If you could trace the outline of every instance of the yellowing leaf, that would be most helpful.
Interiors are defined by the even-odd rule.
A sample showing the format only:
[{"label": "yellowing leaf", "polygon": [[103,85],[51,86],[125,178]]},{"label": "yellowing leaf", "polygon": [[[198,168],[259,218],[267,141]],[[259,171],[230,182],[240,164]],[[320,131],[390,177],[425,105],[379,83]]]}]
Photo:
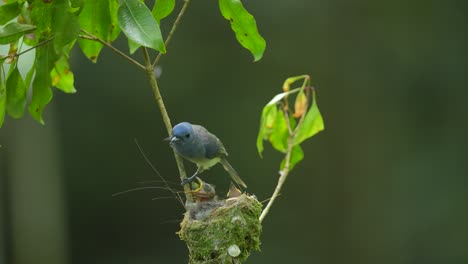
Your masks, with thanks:
[{"label": "yellowing leaf", "polygon": [[72,71],[71,71],[69,66],[67,57],[65,55],[61,57],[54,63],[54,67],[51,72],[52,84],[52,85],[66,93],[75,93],[76,91],[74,87],[74,76]]},{"label": "yellowing leaf", "polygon": [[307,97],[303,91],[302,91],[298,93],[298,94],[295,101],[295,111],[293,115],[294,118],[298,118],[302,116],[306,111],[307,105]]},{"label": "yellowing leaf", "polygon": [[315,91],[313,95],[312,105],[306,114],[306,115],[293,140],[293,145],[297,145],[304,141],[304,140],[313,136],[324,129],[323,119],[317,105],[315,97]]}]

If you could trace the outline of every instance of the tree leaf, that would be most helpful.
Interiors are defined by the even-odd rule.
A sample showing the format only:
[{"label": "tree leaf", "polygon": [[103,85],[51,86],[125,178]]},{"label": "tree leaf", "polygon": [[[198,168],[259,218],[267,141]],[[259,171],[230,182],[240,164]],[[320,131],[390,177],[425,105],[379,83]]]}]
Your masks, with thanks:
[{"label": "tree leaf", "polygon": [[29,107],[29,111],[32,117],[37,121],[42,124],[44,124],[42,113],[45,107],[51,100],[53,96],[51,88],[51,75],[50,73],[53,66],[53,62],[55,61],[55,51],[53,45],[49,44],[41,46],[36,49],[36,73],[35,77],[33,81],[33,92],[31,101]]},{"label": "tree leaf", "polygon": [[128,39],[129,52],[130,54],[134,54],[136,51],[137,50],[142,46],[138,44],[130,39]]},{"label": "tree leaf", "polygon": [[70,69],[68,61],[68,56],[64,54],[54,63],[54,67],[51,72],[52,85],[66,93],[75,93],[76,91],[74,85],[74,77],[73,73]]},{"label": "tree leaf", "polygon": [[303,122],[299,128],[293,140],[293,145],[297,145],[304,141],[304,140],[313,136],[324,129],[323,119],[317,105],[315,97],[315,91],[313,95],[312,105],[307,112]]},{"label": "tree leaf", "polygon": [[137,0],[121,0],[118,12],[118,21],[120,27],[126,36],[137,44],[157,50],[164,53],[166,52],[164,43],[159,26],[146,5]]},{"label": "tree leaf", "polygon": [[0,128],[2,127],[4,120],[6,111],[6,107],[7,93],[4,83],[2,80],[3,66],[4,65],[0,64]]},{"label": "tree leaf", "polygon": [[69,11],[69,6],[62,4],[64,5],[58,6],[54,9],[53,16],[54,25],[53,26],[53,32],[55,37],[54,42],[54,46],[57,53],[63,52],[63,47],[72,42],[76,40],[80,31],[80,27],[78,18],[77,14],[73,13]]},{"label": "tree leaf", "polygon": [[260,121],[260,125],[259,132],[257,136],[256,146],[260,157],[262,157],[262,153],[264,149],[263,141],[268,139],[272,132],[274,121],[276,120],[277,110],[277,103],[286,96],[293,93],[300,91],[300,87],[289,91],[278,94],[263,108],[261,117]]},{"label": "tree leaf", "polygon": [[9,115],[14,118],[20,118],[23,116],[26,104],[27,94],[27,88],[21,75],[16,65],[12,65],[13,69],[10,73],[7,79],[6,84],[6,91],[8,95],[6,103],[6,108]]},{"label": "tree leaf", "polygon": [[307,101],[307,97],[304,92],[304,91],[301,90],[298,94],[295,101],[295,107],[294,118],[298,118],[302,116],[306,111]]},{"label": "tree leaf", "polygon": [[[133,54],[142,46],[128,38],[127,38],[129,49],[129,53],[131,54]],[[143,3],[144,3],[144,0],[138,0]]]},{"label": "tree leaf", "polygon": [[[94,35],[104,40],[109,40],[109,36],[111,32],[112,20],[110,13],[109,1],[116,1],[114,0],[83,0],[83,8],[79,16],[79,23],[81,28]],[[84,54],[93,62],[97,62],[98,56],[103,46],[100,42],[83,39],[79,39],[79,45]]]},{"label": "tree leaf", "polygon": [[52,31],[53,21],[53,15],[54,7],[59,3],[63,3],[63,0],[55,1],[51,3],[47,3],[41,0],[32,0],[30,7],[30,18],[32,22],[36,27],[34,34],[29,39],[28,45],[35,45],[41,41],[47,39],[51,38],[53,35]]},{"label": "tree leaf", "polygon": [[0,29],[0,44],[8,44],[16,41],[20,38],[25,34],[34,31],[35,27],[34,25],[21,24],[14,22],[7,24],[3,29]]},{"label": "tree leaf", "polygon": [[21,11],[22,4],[21,4],[18,2],[11,2],[13,3],[8,3],[0,6],[0,25],[4,25],[5,24],[19,15]]},{"label": "tree leaf", "polygon": [[118,16],[117,16],[119,5],[118,0],[110,0],[109,3],[109,9],[111,21],[110,27],[110,31],[107,39],[110,43],[117,39],[121,31],[120,27],[118,23]]},{"label": "tree leaf", "polygon": [[[295,145],[297,146],[294,146],[291,153],[290,160],[289,170],[291,171],[295,166],[298,163],[304,158],[304,153],[300,145]],[[283,170],[285,166],[286,162],[286,158],[284,158],[280,165],[280,169]]]},{"label": "tree leaf", "polygon": [[264,149],[263,142],[264,140],[268,138],[269,134],[268,131],[269,125],[271,128],[276,117],[276,112],[277,112],[275,104],[268,104],[263,108],[260,123],[259,134],[258,132],[256,144],[258,153],[260,157],[262,157],[262,153]]},{"label": "tree leaf", "polygon": [[266,43],[262,36],[258,32],[256,23],[255,19],[243,6],[240,0],[219,0],[219,6],[222,14],[224,18],[230,21],[231,27],[235,34],[238,41],[242,46],[250,51],[254,57],[254,61],[259,61],[262,57],[266,47]]},{"label": "tree leaf", "polygon": [[271,133],[268,139],[274,148],[281,152],[285,153],[287,151],[288,143],[288,139],[289,133],[286,121],[285,116],[282,111],[278,111],[276,115],[275,121],[272,128],[271,129]]},{"label": "tree leaf", "polygon": [[75,8],[79,8],[83,6],[83,0],[70,0],[70,2],[71,6]]},{"label": "tree leaf", "polygon": [[160,20],[170,15],[172,12],[175,6],[175,0],[156,0],[156,1],[152,10],[152,15],[160,25]]},{"label": "tree leaf", "polygon": [[34,61],[29,71],[28,71],[24,80],[25,82],[25,84],[28,90],[30,88],[31,82],[34,75],[36,69],[35,64],[36,66],[35,61]]}]

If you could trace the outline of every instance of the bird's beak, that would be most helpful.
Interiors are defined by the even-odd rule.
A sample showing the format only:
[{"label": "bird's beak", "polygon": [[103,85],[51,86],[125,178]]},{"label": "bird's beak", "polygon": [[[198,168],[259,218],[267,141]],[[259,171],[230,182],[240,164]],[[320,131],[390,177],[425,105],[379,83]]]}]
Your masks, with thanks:
[{"label": "bird's beak", "polygon": [[180,138],[175,136],[170,136],[172,137],[165,138],[164,141],[169,141],[169,143],[172,143],[180,140]]}]

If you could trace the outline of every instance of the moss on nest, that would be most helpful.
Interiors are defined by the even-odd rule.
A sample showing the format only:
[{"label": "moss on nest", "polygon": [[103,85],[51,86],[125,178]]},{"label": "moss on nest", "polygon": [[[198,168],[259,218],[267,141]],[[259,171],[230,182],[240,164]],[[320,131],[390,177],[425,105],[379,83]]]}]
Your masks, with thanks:
[{"label": "moss on nest", "polygon": [[260,250],[260,236],[262,228],[259,219],[262,209],[261,203],[253,196],[243,194],[237,197],[219,201],[213,204],[214,207],[209,208],[209,214],[201,220],[193,219],[193,215],[206,215],[195,210],[207,210],[207,206],[202,203],[198,203],[187,206],[188,210],[185,214],[184,219],[181,224],[181,229],[178,233],[181,239],[185,241],[189,250],[189,264],[196,264],[221,263],[243,263],[248,257],[252,250]]}]

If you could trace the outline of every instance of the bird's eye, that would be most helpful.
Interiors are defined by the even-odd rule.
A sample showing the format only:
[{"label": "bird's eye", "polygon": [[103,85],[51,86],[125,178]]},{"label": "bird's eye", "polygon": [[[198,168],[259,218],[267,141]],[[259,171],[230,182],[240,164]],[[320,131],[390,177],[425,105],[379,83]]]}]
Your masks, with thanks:
[{"label": "bird's eye", "polygon": [[190,134],[186,134],[185,137],[188,138],[190,137]]}]

